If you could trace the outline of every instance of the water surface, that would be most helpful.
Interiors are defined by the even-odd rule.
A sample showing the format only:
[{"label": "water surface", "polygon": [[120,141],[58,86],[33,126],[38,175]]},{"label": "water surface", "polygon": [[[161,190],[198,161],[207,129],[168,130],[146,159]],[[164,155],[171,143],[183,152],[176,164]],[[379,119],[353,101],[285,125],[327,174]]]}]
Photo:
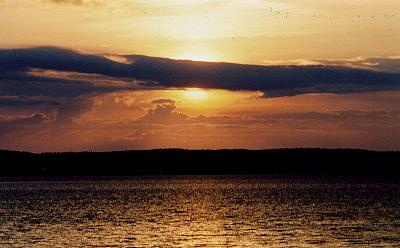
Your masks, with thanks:
[{"label": "water surface", "polygon": [[19,182],[0,182],[0,247],[7,247],[167,247],[400,247],[400,185],[395,183],[351,183],[347,180],[319,180],[315,179],[223,176],[219,177],[203,176],[163,177],[100,180]]}]

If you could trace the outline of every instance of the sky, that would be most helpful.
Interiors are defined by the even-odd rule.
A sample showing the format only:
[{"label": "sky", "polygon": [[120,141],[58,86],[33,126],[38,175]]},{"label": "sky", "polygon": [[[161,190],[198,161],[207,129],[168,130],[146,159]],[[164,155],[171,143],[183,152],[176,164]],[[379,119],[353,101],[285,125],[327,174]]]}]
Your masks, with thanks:
[{"label": "sky", "polygon": [[164,148],[211,149],[239,148],[259,149],[298,147],[353,148],[400,151],[400,2],[396,0],[279,0],[275,1],[255,0],[62,0],[0,0],[0,149],[25,150],[34,152],[55,151],[99,151]]}]

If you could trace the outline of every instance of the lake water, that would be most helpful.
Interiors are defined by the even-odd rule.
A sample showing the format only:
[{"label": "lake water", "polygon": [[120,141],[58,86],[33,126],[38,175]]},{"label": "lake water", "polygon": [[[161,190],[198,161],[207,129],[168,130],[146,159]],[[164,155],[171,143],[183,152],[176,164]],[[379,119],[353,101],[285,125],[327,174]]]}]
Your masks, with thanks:
[{"label": "lake water", "polygon": [[163,177],[81,181],[0,182],[0,247],[174,247],[400,247],[400,185],[395,183],[350,183],[345,180],[318,180],[314,179],[224,176],[220,177],[201,176],[195,177]]}]

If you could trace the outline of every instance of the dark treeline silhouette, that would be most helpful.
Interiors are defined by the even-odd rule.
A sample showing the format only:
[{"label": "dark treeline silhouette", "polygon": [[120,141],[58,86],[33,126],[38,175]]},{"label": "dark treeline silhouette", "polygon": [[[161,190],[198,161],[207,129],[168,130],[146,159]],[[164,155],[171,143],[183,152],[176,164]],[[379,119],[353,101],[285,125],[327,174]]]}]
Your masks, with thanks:
[{"label": "dark treeline silhouette", "polygon": [[65,176],[123,176],[146,175],[223,174],[267,174],[318,175],[383,175],[400,176],[400,152],[380,152],[361,150],[339,149],[285,149],[263,150],[193,150],[171,149],[161,149],[159,150],[144,150],[109,152],[52,153],[35,154],[26,152],[0,151],[0,177],[42,177]]}]

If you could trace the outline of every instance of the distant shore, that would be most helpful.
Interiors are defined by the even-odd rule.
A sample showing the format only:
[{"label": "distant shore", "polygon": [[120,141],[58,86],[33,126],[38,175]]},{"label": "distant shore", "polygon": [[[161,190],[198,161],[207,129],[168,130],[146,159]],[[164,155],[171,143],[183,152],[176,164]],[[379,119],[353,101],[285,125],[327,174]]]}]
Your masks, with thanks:
[{"label": "distant shore", "polygon": [[373,176],[400,177],[400,152],[384,152],[348,149],[300,149],[242,150],[194,150],[172,149],[142,150],[108,152],[44,153],[38,154],[32,153],[0,150],[0,177],[5,178],[31,177],[36,178],[93,177],[152,175],[316,175],[320,176],[345,175],[355,176],[360,175]]}]

